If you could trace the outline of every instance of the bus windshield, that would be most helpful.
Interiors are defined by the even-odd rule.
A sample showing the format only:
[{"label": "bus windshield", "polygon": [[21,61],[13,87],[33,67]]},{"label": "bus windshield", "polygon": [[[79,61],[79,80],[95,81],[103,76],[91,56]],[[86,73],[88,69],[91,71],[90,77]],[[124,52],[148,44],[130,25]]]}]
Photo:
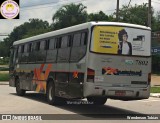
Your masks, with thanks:
[{"label": "bus windshield", "polygon": [[97,53],[104,53],[111,54],[126,55],[145,56],[149,56],[151,55],[151,51],[150,47],[151,43],[151,32],[150,30],[130,27],[112,26],[95,26],[93,29],[92,36],[91,47],[91,51]]}]

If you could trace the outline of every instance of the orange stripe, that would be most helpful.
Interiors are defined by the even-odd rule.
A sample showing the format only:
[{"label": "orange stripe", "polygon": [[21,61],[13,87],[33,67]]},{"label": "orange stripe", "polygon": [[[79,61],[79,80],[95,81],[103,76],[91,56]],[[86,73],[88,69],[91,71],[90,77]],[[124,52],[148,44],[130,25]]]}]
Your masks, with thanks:
[{"label": "orange stripe", "polygon": [[40,69],[37,69],[37,79],[40,80],[41,80],[41,74]]},{"label": "orange stripe", "polygon": [[48,64],[47,69],[46,69],[44,78],[47,79],[52,66],[52,64]]},{"label": "orange stripe", "polygon": [[44,64],[41,64],[40,70],[40,74],[41,73],[44,67]]}]

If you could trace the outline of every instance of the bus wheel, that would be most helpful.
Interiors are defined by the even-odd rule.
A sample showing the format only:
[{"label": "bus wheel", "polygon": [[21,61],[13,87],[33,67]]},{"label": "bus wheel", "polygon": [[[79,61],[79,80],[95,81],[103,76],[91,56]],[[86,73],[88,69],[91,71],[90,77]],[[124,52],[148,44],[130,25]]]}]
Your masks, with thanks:
[{"label": "bus wheel", "polygon": [[88,102],[90,102],[94,104],[95,105],[104,105],[106,103],[107,99],[106,97],[87,97]]},{"label": "bus wheel", "polygon": [[24,96],[26,91],[20,88],[20,83],[19,79],[16,79],[16,92],[18,96]]},{"label": "bus wheel", "polygon": [[53,81],[50,81],[47,86],[47,90],[46,94],[47,96],[47,100],[50,105],[55,105],[56,103],[55,91],[55,87]]}]

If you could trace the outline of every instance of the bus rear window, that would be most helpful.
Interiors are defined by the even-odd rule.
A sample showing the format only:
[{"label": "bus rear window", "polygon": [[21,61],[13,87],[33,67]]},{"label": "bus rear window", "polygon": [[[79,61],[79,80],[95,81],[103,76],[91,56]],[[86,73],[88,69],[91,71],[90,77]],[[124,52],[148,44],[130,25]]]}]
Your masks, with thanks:
[{"label": "bus rear window", "polygon": [[151,38],[151,31],[137,28],[126,27],[110,26],[95,26],[93,30],[92,36],[91,49],[92,52],[101,53],[113,54],[126,55],[131,55],[146,56],[150,56],[150,52]]}]

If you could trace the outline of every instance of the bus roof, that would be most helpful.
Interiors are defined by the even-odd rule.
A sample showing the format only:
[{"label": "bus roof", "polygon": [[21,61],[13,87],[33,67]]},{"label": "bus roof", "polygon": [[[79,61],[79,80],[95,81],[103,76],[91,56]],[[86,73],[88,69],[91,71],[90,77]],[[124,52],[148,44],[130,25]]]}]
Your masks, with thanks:
[{"label": "bus roof", "polygon": [[14,42],[13,45],[16,45],[25,43],[37,40],[44,39],[50,37],[52,37],[56,35],[59,35],[75,31],[86,29],[92,27],[90,26],[99,25],[106,25],[110,26],[108,25],[115,26],[121,26],[134,28],[138,28],[146,30],[151,30],[150,27],[143,26],[139,25],[126,23],[114,22],[88,22],[86,23],[85,23],[69,27],[58,30],[53,31],[46,33],[35,36],[20,40]]}]

